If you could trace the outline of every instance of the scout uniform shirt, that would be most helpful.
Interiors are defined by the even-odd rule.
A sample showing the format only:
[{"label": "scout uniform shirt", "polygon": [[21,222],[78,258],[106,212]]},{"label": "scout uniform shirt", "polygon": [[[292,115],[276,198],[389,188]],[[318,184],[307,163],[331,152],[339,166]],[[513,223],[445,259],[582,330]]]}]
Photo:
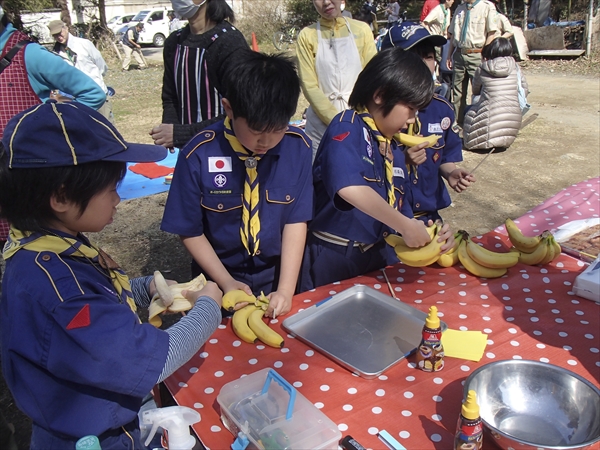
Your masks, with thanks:
[{"label": "scout uniform shirt", "polygon": [[[468,8],[469,4],[465,3],[460,4],[456,10],[449,29],[453,39],[455,48],[459,51],[469,53],[468,51],[481,50],[485,43],[488,33],[497,30],[497,19],[495,5],[486,0],[475,0],[470,10]],[[467,21],[466,27],[462,29],[466,19]]]},{"label": "scout uniform shirt", "polygon": [[407,165],[407,177],[410,187],[406,194],[406,202],[410,204],[415,217],[423,220],[440,218],[436,211],[447,207],[452,203],[444,180],[439,173],[440,166],[445,163],[462,161],[462,141],[456,132],[451,129],[455,119],[453,107],[446,99],[434,93],[432,101],[426,108],[418,112],[418,121],[420,125],[420,130],[416,130],[418,134],[425,136],[434,134],[442,136],[433,147],[425,149],[427,157],[425,162],[417,166]]},{"label": "scout uniform shirt", "polygon": [[301,129],[290,126],[279,144],[260,157],[256,167],[258,175],[259,188],[260,246],[255,256],[251,256],[242,243],[240,233],[242,218],[242,205],[246,171],[245,163],[238,157],[225,136],[224,122],[220,121],[198,134],[180,151],[165,209],[161,229],[168,232],[188,237],[205,235],[223,264],[233,278],[249,285],[255,294],[264,289],[266,294],[273,290],[273,282],[280,263],[283,229],[286,224],[306,222],[312,218],[313,197],[310,142]]},{"label": "scout uniform shirt", "polygon": [[[133,448],[132,437],[138,439],[137,414],[143,398],[150,392],[164,368],[168,350],[169,335],[149,324],[141,324],[129,304],[118,295],[111,280],[92,258],[69,256],[69,252],[35,251],[23,248],[8,256],[15,243],[11,239],[5,248],[4,255],[7,260],[0,305],[1,354],[4,376],[19,408],[32,419],[33,424],[46,432],[44,447],[59,448],[73,448],[76,440],[86,435],[96,435],[101,439],[103,448]],[[73,240],[89,247],[87,239],[81,235]],[[73,237],[55,230],[52,235],[73,239]]]}]

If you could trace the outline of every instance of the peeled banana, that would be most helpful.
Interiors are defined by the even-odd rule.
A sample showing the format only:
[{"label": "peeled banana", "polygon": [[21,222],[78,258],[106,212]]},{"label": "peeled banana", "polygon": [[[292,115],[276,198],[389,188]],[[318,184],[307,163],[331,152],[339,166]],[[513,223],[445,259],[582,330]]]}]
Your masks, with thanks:
[{"label": "peeled banana", "polygon": [[404,133],[398,133],[397,137],[398,136],[400,143],[407,147],[413,147],[422,143],[428,142],[427,148],[431,147],[436,144],[439,139],[442,135],[419,136],[411,135]]},{"label": "peeled banana", "polygon": [[466,250],[471,259],[482,266],[494,269],[500,269],[514,267],[519,261],[519,254],[514,252],[506,252],[500,253],[491,251],[477,244],[467,237],[466,242]]},{"label": "peeled banana", "polygon": [[484,278],[497,278],[502,276],[507,273],[507,268],[490,268],[483,266],[472,259],[467,250],[467,239],[465,238],[460,244],[458,250],[458,257],[461,263],[467,271],[476,276]]},{"label": "peeled banana", "polygon": [[250,295],[246,294],[243,290],[238,289],[232,290],[226,293],[225,294],[222,299],[222,306],[225,310],[229,311],[233,311],[235,307],[238,303],[244,303],[246,302],[251,303],[255,303],[257,299],[254,295]]},{"label": "peeled banana", "polygon": [[523,252],[530,253],[534,251],[536,247],[540,244],[541,240],[541,236],[527,237],[523,235],[521,231],[514,222],[514,221],[508,218],[505,222],[505,227],[508,234],[510,240],[514,247]]},{"label": "peeled banana", "polygon": [[157,327],[161,327],[162,321],[159,315],[166,310],[173,313],[187,311],[193,307],[193,303],[186,299],[181,293],[184,290],[201,290],[206,284],[206,279],[203,274],[186,283],[181,283],[172,285],[168,285],[162,274],[158,271],[154,271],[154,280],[157,292],[152,299],[149,308],[149,323]]}]

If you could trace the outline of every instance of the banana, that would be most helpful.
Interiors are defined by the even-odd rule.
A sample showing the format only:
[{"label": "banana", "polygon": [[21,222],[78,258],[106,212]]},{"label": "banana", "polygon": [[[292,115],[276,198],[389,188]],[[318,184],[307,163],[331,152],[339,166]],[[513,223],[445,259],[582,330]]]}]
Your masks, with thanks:
[{"label": "banana", "polygon": [[519,252],[519,262],[528,265],[536,265],[541,263],[547,257],[548,251],[548,247],[543,239],[538,245],[535,250],[531,253]]},{"label": "banana", "polygon": [[[158,315],[167,310],[172,313],[187,311],[193,307],[193,303],[191,302],[180,293],[184,290],[201,290],[206,284],[206,278],[201,274],[189,282],[170,285],[167,284],[165,279],[159,271],[155,271],[154,275],[154,279],[157,292],[152,299],[149,308],[149,323],[157,327],[161,327],[162,321]],[[169,303],[169,305],[165,305],[165,297]]]},{"label": "banana", "polygon": [[558,258],[562,252],[562,249],[560,245],[555,239],[553,235],[552,234],[551,239],[552,243],[554,247],[555,252],[555,256],[554,259]]},{"label": "banana", "polygon": [[539,263],[542,265],[548,264],[550,262],[555,258],[556,254],[555,248],[552,242],[551,243],[552,236],[550,233],[548,237],[547,235],[543,240],[543,241],[547,247],[547,252],[546,257]]},{"label": "banana", "polygon": [[254,295],[250,295],[246,294],[243,290],[238,289],[227,292],[223,297],[222,300],[222,306],[225,310],[229,311],[233,311],[236,304],[246,302],[251,303],[255,303],[257,299]]},{"label": "banana", "polygon": [[463,238],[463,234],[461,232],[457,232],[454,236],[455,239],[453,247],[449,249],[444,253],[440,254],[439,258],[437,262],[441,267],[450,267],[455,265],[459,262],[457,250]]},{"label": "banana", "polygon": [[257,335],[250,328],[248,324],[248,319],[250,315],[255,311],[261,311],[261,316],[263,311],[258,309],[254,304],[250,304],[237,311],[233,314],[232,321],[232,326],[233,330],[238,337],[244,341],[248,343],[255,343],[258,339]]},{"label": "banana", "polygon": [[497,278],[502,276],[507,273],[507,268],[491,268],[485,267],[475,262],[469,255],[467,251],[467,243],[465,238],[460,244],[458,250],[458,256],[461,263],[467,271],[476,276],[484,278]]},{"label": "banana", "polygon": [[427,148],[431,147],[436,144],[439,139],[442,135],[418,136],[411,135],[404,133],[398,133],[397,135],[399,139],[400,143],[407,147],[413,147],[422,143],[428,142]]},{"label": "banana", "polygon": [[263,320],[264,311],[261,309],[256,309],[250,313],[247,323],[249,327],[263,343],[276,348],[282,348],[284,345],[284,341],[283,337],[268,326]]},{"label": "banana", "polygon": [[[402,236],[395,234],[388,234],[384,239],[390,246],[394,247],[397,245],[402,245],[408,248]],[[433,239],[437,232],[437,226],[438,225],[434,224],[426,228],[426,229],[431,239]]]},{"label": "banana", "polygon": [[438,260],[440,255],[441,247],[446,242],[437,242],[438,234],[437,234],[441,228],[441,225],[436,225],[436,233],[430,243],[420,248],[411,248],[404,245],[396,245],[394,248],[397,256],[403,264],[413,267],[424,267],[432,264]]},{"label": "banana", "polygon": [[533,252],[539,244],[541,240],[541,236],[529,237],[525,237],[517,226],[512,220],[508,218],[505,222],[505,227],[511,242],[518,250],[522,252],[529,253]]},{"label": "banana", "polygon": [[485,267],[498,269],[514,267],[519,261],[519,254],[514,252],[499,253],[491,251],[475,243],[469,238],[466,239],[466,246],[467,252],[473,261]]}]

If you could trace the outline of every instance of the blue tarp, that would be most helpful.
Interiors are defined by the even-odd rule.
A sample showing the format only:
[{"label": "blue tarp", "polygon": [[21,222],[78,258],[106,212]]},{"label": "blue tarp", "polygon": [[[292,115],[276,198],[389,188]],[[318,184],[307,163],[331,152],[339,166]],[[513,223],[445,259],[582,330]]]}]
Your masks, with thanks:
[{"label": "blue tarp", "polygon": [[[162,177],[151,179],[128,170],[126,175],[123,181],[117,190],[122,200],[126,200],[155,194],[167,191],[169,189],[169,185],[165,183],[165,177]],[[168,156],[157,164],[169,167],[174,167],[177,159],[178,152],[176,149],[175,153],[168,153]],[[127,166],[133,165],[133,162]]]}]

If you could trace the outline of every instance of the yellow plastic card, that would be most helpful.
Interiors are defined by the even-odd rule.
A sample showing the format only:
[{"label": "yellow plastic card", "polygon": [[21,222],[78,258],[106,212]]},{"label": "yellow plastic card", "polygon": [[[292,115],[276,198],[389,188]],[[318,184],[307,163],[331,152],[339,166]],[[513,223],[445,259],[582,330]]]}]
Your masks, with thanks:
[{"label": "yellow plastic card", "polygon": [[482,357],[487,345],[487,335],[479,331],[464,331],[448,329],[442,334],[442,343],[445,356],[474,361],[479,362]]}]

